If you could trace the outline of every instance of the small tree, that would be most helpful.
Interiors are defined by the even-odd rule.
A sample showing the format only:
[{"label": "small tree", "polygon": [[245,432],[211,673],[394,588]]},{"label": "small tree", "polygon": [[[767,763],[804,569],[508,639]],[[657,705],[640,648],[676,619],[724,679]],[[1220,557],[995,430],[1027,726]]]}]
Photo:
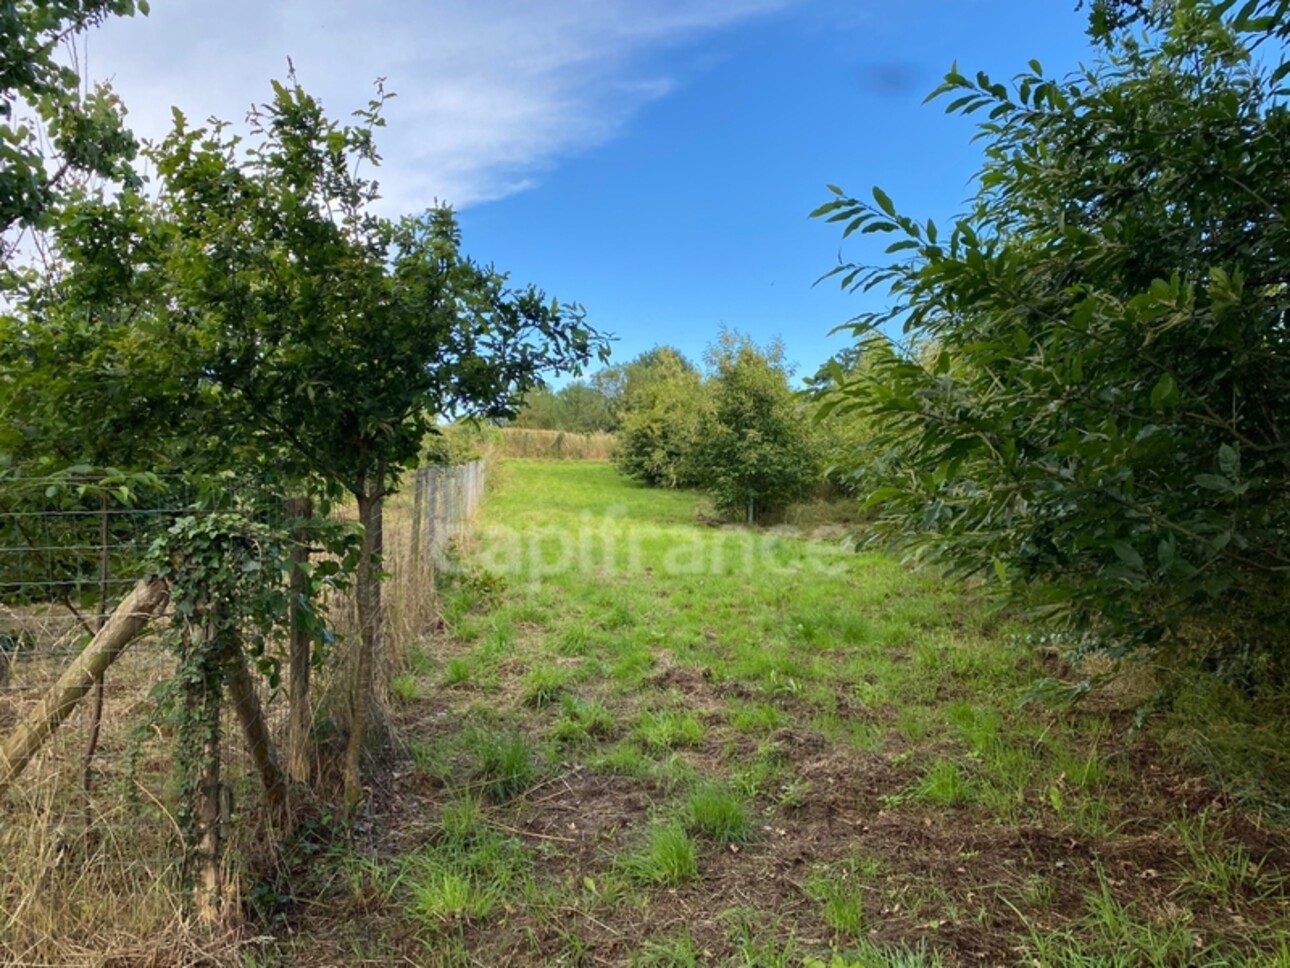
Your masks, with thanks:
[{"label": "small tree", "polygon": [[236,159],[236,142],[219,127],[192,131],[178,115],[175,130],[154,154],[165,212],[175,229],[166,269],[174,283],[167,293],[171,313],[186,331],[191,370],[211,386],[226,414],[304,474],[314,474],[354,497],[365,536],[356,584],[360,633],[346,765],[346,800],[352,807],[361,799],[360,762],[381,638],[380,568],[383,501],[418,454],[437,416],[512,417],[523,394],[547,373],[579,370],[604,344],[584,323],[581,310],[545,298],[537,289],[510,290],[505,275],[462,257],[457,223],[447,208],[393,223],[370,213],[377,184],[357,174],[362,163],[377,163],[373,137],[385,96],[379,92],[354,127],[328,121],[319,103],[295,84],[274,84],[275,99],[255,117],[256,141],[243,164]]},{"label": "small tree", "polygon": [[624,366],[612,400],[619,427],[614,462],[620,472],[649,486],[668,487],[696,486],[699,482],[699,470],[696,460],[696,448],[709,401],[703,379],[697,368],[671,347],[657,347]]},{"label": "small tree", "polygon": [[[204,468],[254,468],[329,496],[353,498],[365,536],[356,583],[360,630],[346,762],[346,798],[352,806],[361,798],[360,764],[381,641],[380,563],[383,504],[441,416],[511,417],[522,394],[548,373],[576,370],[604,347],[600,336],[583,324],[581,309],[546,299],[537,289],[511,289],[505,275],[462,256],[457,225],[448,208],[393,222],[370,212],[378,187],[361,169],[377,162],[373,137],[385,96],[379,92],[355,125],[341,126],[327,119],[319,103],[294,83],[274,85],[274,99],[254,116],[249,148],[220,123],[193,130],[177,110],[173,133],[149,152],[159,182],[155,204],[126,191],[113,200],[89,200],[69,212],[61,255],[68,270],[55,286],[36,289],[14,327],[19,359],[29,362],[35,413],[56,414],[60,396],[74,403],[83,422],[136,420],[136,433],[156,434]],[[102,381],[57,380],[41,389],[40,377],[80,366],[83,354]],[[140,413],[163,413],[168,419],[139,424]]]},{"label": "small tree", "polygon": [[723,513],[744,516],[749,523],[773,514],[807,495],[822,479],[811,419],[789,386],[790,371],[784,362],[782,345],[776,340],[763,352],[745,337],[726,332],[708,354],[713,370],[711,411],[703,425],[695,455],[703,481]]}]

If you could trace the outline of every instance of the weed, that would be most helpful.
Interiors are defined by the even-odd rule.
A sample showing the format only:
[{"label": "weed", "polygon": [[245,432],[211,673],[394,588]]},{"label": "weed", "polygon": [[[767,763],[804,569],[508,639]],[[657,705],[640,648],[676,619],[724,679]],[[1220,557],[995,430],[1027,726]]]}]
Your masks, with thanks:
[{"label": "weed", "polygon": [[1244,844],[1227,845],[1221,824],[1207,810],[1195,817],[1181,816],[1170,827],[1186,852],[1188,863],[1183,866],[1183,890],[1188,895],[1214,903],[1231,905],[1243,899],[1264,900],[1271,898],[1285,899],[1286,880],[1279,874],[1265,870],[1265,859],[1256,860]]},{"label": "weed", "polygon": [[483,918],[490,914],[497,901],[494,890],[474,877],[452,870],[433,870],[412,882],[413,912],[418,918],[445,921],[469,920]]},{"label": "weed", "polygon": [[632,968],[701,968],[707,963],[703,954],[688,932],[672,938],[657,942],[650,942],[629,961]]},{"label": "weed", "polygon": [[453,657],[447,662],[444,672],[444,681],[448,686],[463,685],[469,682],[471,678],[471,669],[470,664],[466,659],[459,657]]},{"label": "weed", "polygon": [[768,703],[741,702],[733,705],[729,720],[732,727],[742,732],[771,732],[786,725],[787,717],[779,708]]},{"label": "weed", "polygon": [[416,643],[409,649],[406,660],[407,671],[415,676],[422,677],[431,675],[435,668],[435,661],[432,655],[423,643]]},{"label": "weed", "polygon": [[839,935],[848,938],[860,938],[867,929],[868,923],[864,908],[861,887],[847,872],[823,868],[815,870],[805,884],[807,894],[821,906],[821,916],[825,923]]},{"label": "weed", "polygon": [[612,713],[601,703],[566,695],[561,700],[561,713],[551,730],[551,736],[562,743],[570,743],[593,739],[611,739],[617,730],[617,723]]},{"label": "weed", "polygon": [[500,733],[495,731],[481,730],[476,732],[473,743],[478,760],[476,775],[483,792],[495,802],[503,802],[515,797],[532,785],[536,775],[535,752],[525,737],[517,732]]},{"label": "weed", "polygon": [[906,945],[892,946],[883,946],[866,939],[842,954],[835,954],[829,963],[808,957],[803,963],[803,968],[941,968],[943,961],[938,952],[928,950],[924,944],[912,947]]},{"label": "weed", "polygon": [[578,656],[587,655],[592,639],[590,632],[586,626],[579,624],[570,627],[562,631],[557,640],[556,651],[560,654],[566,656]]},{"label": "weed", "polygon": [[977,796],[976,786],[966,775],[958,762],[938,757],[927,771],[924,776],[914,787],[910,794],[916,799],[940,807],[955,807],[973,802]]},{"label": "weed", "polygon": [[395,675],[391,680],[390,685],[391,692],[396,699],[403,703],[411,703],[421,698],[421,690],[419,681],[415,676],[409,673]]}]

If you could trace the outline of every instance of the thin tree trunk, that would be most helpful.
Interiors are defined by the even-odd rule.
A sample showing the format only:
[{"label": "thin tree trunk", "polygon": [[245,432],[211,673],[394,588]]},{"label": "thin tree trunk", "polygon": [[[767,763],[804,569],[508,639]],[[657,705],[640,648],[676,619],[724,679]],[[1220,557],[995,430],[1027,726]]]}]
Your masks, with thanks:
[{"label": "thin tree trunk", "polygon": [[375,665],[380,655],[381,639],[381,616],[380,555],[382,548],[382,495],[364,492],[358,499],[359,520],[364,529],[356,582],[356,593],[360,640],[354,668],[350,730],[346,751],[344,776],[346,808],[353,814],[363,798],[361,759],[374,698]]},{"label": "thin tree trunk", "polygon": [[164,606],[168,599],[168,587],[164,581],[152,579],[139,582],[81,654],[77,656],[41,700],[12,732],[0,748],[0,794],[4,793],[46,741],[68,716],[106,670]]},{"label": "thin tree trunk", "polygon": [[[310,781],[312,754],[309,734],[312,715],[310,704],[311,636],[305,623],[303,598],[307,591],[307,579],[304,569],[309,560],[308,531],[302,524],[298,523],[292,534],[292,567],[290,575],[290,628],[289,693],[290,713],[288,733],[288,773],[293,781],[306,784]],[[287,514],[299,522],[308,520],[313,514],[312,502],[305,497],[287,501]]]},{"label": "thin tree trunk", "polygon": [[245,657],[240,652],[227,658],[230,667],[229,692],[246,744],[261,780],[274,824],[283,825],[288,821],[287,800],[287,781],[279,761]]},{"label": "thin tree trunk", "polygon": [[[195,901],[195,910],[198,922],[208,926],[220,923],[224,898],[223,871],[223,854],[224,794],[221,773],[221,705],[222,685],[211,686],[204,680],[198,687],[202,694],[196,697],[202,708],[202,722],[207,731],[203,747],[202,773],[198,790],[197,812],[200,829],[198,852],[202,865],[198,878],[198,889]],[[204,631],[208,639],[212,633],[209,627]]]}]

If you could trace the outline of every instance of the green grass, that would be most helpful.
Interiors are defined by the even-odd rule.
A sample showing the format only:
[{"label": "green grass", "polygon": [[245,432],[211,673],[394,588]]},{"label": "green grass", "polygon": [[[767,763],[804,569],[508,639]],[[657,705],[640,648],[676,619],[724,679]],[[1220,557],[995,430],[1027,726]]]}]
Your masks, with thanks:
[{"label": "green grass", "polygon": [[752,837],[752,827],[747,808],[742,798],[734,792],[716,784],[706,784],[688,797],[684,809],[685,821],[689,830],[723,845],[747,843]]},{"label": "green grass", "polygon": [[566,670],[558,666],[542,665],[531,670],[525,677],[523,681],[522,701],[527,705],[540,709],[550,706],[559,701],[569,683],[570,675]]},{"label": "green grass", "polygon": [[647,749],[656,751],[701,746],[707,733],[704,726],[693,713],[674,710],[657,711],[645,710],[639,715],[632,734]]},{"label": "green grass", "polygon": [[520,794],[533,783],[538,771],[535,761],[536,752],[526,737],[519,732],[504,732],[482,729],[474,733],[473,751],[477,759],[475,777],[482,792],[497,802],[503,802]]},{"label": "green grass", "polygon": [[394,676],[391,680],[390,689],[395,699],[402,703],[411,703],[422,697],[421,683],[417,676],[411,673],[405,673]]},{"label": "green grass", "polygon": [[[1129,964],[1290,965],[1278,930],[1290,913],[1282,854],[1267,848],[1272,813],[1242,824],[1229,806],[1189,812],[1199,780],[1124,735],[1136,699],[1103,698],[1068,709],[1022,703],[1051,668],[1018,644],[1033,629],[988,605],[981,591],[878,555],[783,534],[704,526],[705,499],[692,493],[637,488],[596,463],[511,462],[501,465],[459,572],[442,580],[440,609],[452,633],[417,647],[394,684],[404,743],[412,759],[400,857],[353,873],[355,924],[382,923],[381,938],[408,939],[401,961],[444,963],[794,965],[923,968],[946,964],[1040,964],[1068,968]],[[1172,745],[1213,751],[1276,744],[1267,733],[1183,730],[1171,713]],[[1130,865],[1102,870],[1090,858],[1124,858]]]},{"label": "green grass", "polygon": [[977,798],[977,787],[967,775],[962,765],[955,760],[940,758],[933,762],[923,777],[913,788],[911,792],[913,798],[933,806],[946,808],[967,805]]},{"label": "green grass", "polygon": [[669,824],[651,828],[644,846],[626,855],[622,860],[622,869],[634,882],[655,887],[675,886],[695,880],[699,874],[697,846],[684,828],[678,824]]}]

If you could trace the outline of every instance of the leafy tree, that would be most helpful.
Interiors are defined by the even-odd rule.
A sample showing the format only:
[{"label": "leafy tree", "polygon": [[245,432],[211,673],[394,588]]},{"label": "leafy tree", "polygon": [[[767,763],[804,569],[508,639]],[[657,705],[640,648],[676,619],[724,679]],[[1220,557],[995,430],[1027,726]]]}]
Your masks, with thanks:
[{"label": "leafy tree", "polygon": [[816,214],[845,224],[847,232],[893,232],[898,261],[875,267],[839,266],[846,288],[889,286],[895,300],[887,310],[860,315],[853,329],[862,338],[894,324],[941,347],[931,371],[906,355],[883,361],[876,379],[845,381],[828,405],[854,406],[874,419],[894,472],[872,495],[883,533],[967,572],[991,571],[1019,598],[1064,624],[1084,646],[1122,652],[1146,645],[1202,643],[1216,660],[1283,679],[1290,670],[1285,609],[1290,513],[1283,482],[1290,476],[1290,392],[1287,339],[1290,257],[1290,114],[1275,87],[1284,65],[1260,66],[1250,47],[1284,27],[1280,21],[1223,18],[1231,3],[1179,2],[1160,13],[1159,28],[1140,39],[1110,34],[1102,61],[1062,80],[1046,77],[1036,62],[1010,86],[952,71],[936,94],[952,98],[949,111],[984,111],[985,162],[974,207],[946,233],[902,215],[878,188],[869,203],[837,192]]},{"label": "leafy tree", "polygon": [[699,470],[696,460],[701,430],[709,401],[702,376],[696,367],[671,347],[657,347],[622,367],[618,390],[613,405],[619,425],[614,462],[620,472],[649,486],[687,487],[699,484]]},{"label": "leafy tree", "polygon": [[726,331],[708,354],[713,369],[711,409],[703,425],[695,455],[705,487],[711,491],[719,510],[726,514],[745,515],[749,524],[776,512],[807,495],[820,482],[821,469],[810,417],[789,386],[790,371],[784,361],[782,344],[776,341],[763,351],[746,338]]},{"label": "leafy tree", "polygon": [[[538,289],[511,289],[505,275],[462,256],[457,224],[447,208],[393,222],[371,213],[378,186],[360,172],[378,161],[373,141],[385,95],[378,93],[355,125],[339,126],[294,82],[274,85],[274,100],[255,115],[249,147],[219,123],[194,130],[177,110],[173,133],[149,152],[158,180],[155,204],[126,191],[118,198],[81,205],[67,215],[71,243],[87,234],[93,245],[66,245],[67,273],[48,293],[32,299],[16,333],[34,354],[36,379],[86,348],[90,365],[108,376],[101,391],[85,391],[82,380],[53,384],[47,398],[76,400],[81,419],[92,423],[94,404],[104,404],[104,419],[131,419],[132,409],[153,399],[171,419],[151,426],[208,466],[251,464],[283,480],[310,483],[327,496],[353,498],[365,534],[356,583],[360,630],[345,795],[352,805],[362,796],[359,770],[376,659],[381,645],[379,564],[383,505],[441,417],[509,418],[523,395],[547,373],[577,370],[605,345],[575,307],[548,300]],[[110,312],[87,296],[101,284]]]},{"label": "leafy tree", "polygon": [[513,422],[513,426],[528,429],[549,430],[557,428],[559,403],[557,395],[548,386],[542,385],[533,389],[525,397],[522,406]]},{"label": "leafy tree", "polygon": [[261,112],[255,129],[260,138],[243,165],[235,161],[233,140],[220,128],[189,130],[181,117],[155,157],[166,212],[177,228],[166,269],[175,282],[168,299],[194,321],[189,344],[195,364],[237,422],[272,442],[302,474],[316,474],[352,495],[366,536],[356,584],[361,635],[346,777],[346,798],[352,806],[361,796],[359,765],[375,658],[381,652],[379,559],[383,501],[417,457],[437,415],[499,419],[513,416],[521,397],[547,373],[579,369],[604,344],[583,322],[581,309],[549,301],[537,289],[511,290],[504,275],[462,257],[456,221],[447,209],[393,223],[370,213],[378,186],[357,174],[360,164],[377,162],[372,136],[384,98],[378,94],[355,127],[327,120],[319,103],[295,84],[275,84],[275,100]]},{"label": "leafy tree", "polygon": [[[873,446],[876,433],[873,418],[854,400],[833,407],[817,424],[818,446],[825,479],[840,493],[853,497],[862,496],[873,481],[883,481],[888,470],[886,454]],[[844,386],[868,383],[881,378],[881,372],[897,351],[886,337],[871,336],[843,351],[819,369],[806,383],[810,395],[826,400]]]},{"label": "leafy tree", "polygon": [[[6,263],[11,252],[2,237],[12,227],[38,226],[69,188],[72,177],[93,175],[132,185],[139,184],[131,166],[138,146],[123,123],[124,108],[106,84],[82,97],[78,72],[58,59],[59,46],[111,16],[148,12],[147,0],[11,0],[0,7],[0,257]],[[42,127],[53,154],[47,157]]]},{"label": "leafy tree", "polygon": [[555,429],[586,434],[609,431],[613,425],[607,398],[593,385],[581,380],[575,380],[563,387],[557,395],[557,413]]}]

